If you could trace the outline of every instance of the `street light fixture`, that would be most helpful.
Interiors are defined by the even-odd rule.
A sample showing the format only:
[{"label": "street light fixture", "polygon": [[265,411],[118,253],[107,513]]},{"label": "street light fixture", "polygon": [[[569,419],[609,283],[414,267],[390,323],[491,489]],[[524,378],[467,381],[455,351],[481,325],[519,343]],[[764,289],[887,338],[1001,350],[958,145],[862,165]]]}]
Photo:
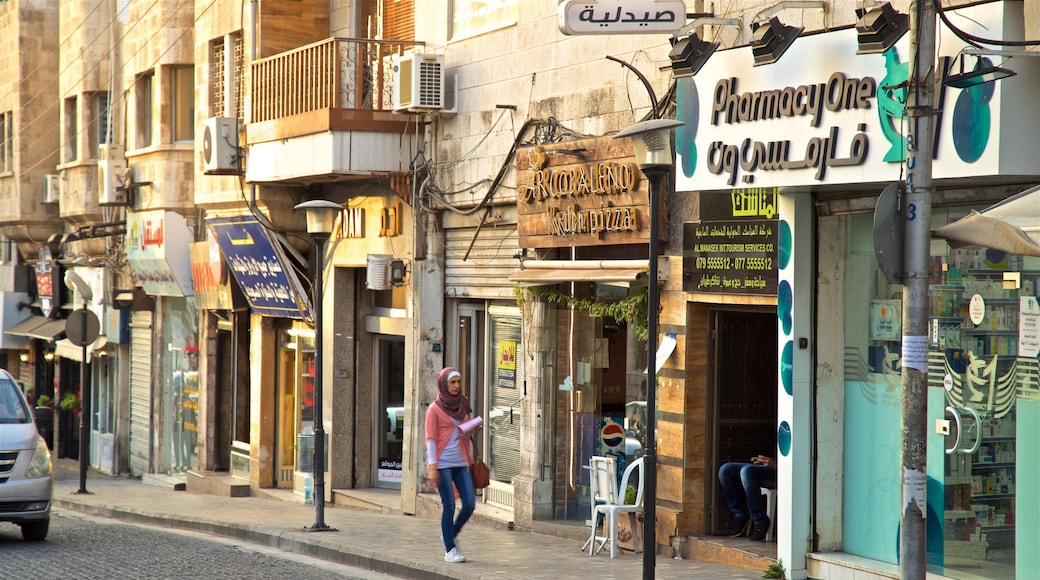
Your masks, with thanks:
[{"label": "street light fixture", "polygon": [[323,379],[322,364],[323,360],[322,297],[325,246],[334,228],[336,218],[342,210],[341,205],[325,200],[312,200],[295,205],[294,209],[305,211],[308,232],[315,243],[315,282],[313,294],[313,304],[315,335],[314,411],[314,491],[315,523],[306,531],[336,531],[324,522],[325,484],[324,478],[325,468],[324,462],[325,436],[323,422]]},{"label": "street light fixture", "polygon": [[653,119],[632,125],[616,134],[615,138],[631,138],[637,164],[648,179],[649,260],[647,374],[646,443],[644,449],[644,474],[643,575],[644,580],[652,580],[655,576],[656,554],[656,508],[657,490],[656,455],[657,325],[660,298],[658,284],[659,201],[661,184],[670,173],[674,162],[671,130],[685,124],[679,121],[668,119]]}]

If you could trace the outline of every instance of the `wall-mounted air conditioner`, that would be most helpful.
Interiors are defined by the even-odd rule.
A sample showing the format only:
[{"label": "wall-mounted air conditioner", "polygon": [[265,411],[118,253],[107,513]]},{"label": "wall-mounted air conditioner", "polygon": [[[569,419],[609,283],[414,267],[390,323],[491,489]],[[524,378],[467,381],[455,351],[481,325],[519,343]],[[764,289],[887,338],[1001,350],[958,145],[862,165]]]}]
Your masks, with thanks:
[{"label": "wall-mounted air conditioner", "polygon": [[400,58],[394,66],[393,101],[393,111],[398,112],[436,112],[445,108],[444,98],[445,84],[444,57],[438,54],[409,54]]},{"label": "wall-mounted air conditioner", "polygon": [[128,198],[127,181],[127,165],[122,145],[114,144],[104,144],[99,146],[98,157],[98,203],[103,206],[114,205],[125,205]]},{"label": "wall-mounted air conditioner", "polygon": [[44,182],[44,188],[42,202],[50,204],[57,203],[60,201],[62,180],[60,174],[46,174]]},{"label": "wall-mounted air conditioner", "polygon": [[212,117],[204,121],[203,145],[202,152],[204,173],[208,175],[235,175],[240,174],[237,119],[232,117]]}]

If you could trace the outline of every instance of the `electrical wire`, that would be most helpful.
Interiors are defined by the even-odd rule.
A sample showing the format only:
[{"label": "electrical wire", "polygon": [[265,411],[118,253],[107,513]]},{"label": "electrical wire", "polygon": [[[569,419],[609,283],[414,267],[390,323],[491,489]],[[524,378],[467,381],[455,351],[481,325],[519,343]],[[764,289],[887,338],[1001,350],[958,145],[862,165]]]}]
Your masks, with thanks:
[{"label": "electrical wire", "polygon": [[997,39],[990,39],[977,36],[969,33],[954,25],[950,20],[946,14],[946,8],[942,7],[941,0],[932,0],[938,15],[946,27],[958,37],[966,43],[977,48],[982,48],[981,44],[1000,46],[1017,46],[1021,47],[1036,46],[1040,46],[1040,40],[1024,40],[1020,41]]}]

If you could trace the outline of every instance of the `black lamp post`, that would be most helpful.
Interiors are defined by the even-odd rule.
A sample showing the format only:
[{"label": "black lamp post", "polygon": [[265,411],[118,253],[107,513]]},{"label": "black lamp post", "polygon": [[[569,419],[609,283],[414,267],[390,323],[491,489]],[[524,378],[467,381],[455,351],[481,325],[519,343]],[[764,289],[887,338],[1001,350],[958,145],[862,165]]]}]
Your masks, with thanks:
[{"label": "black lamp post", "polygon": [[314,491],[315,523],[306,531],[336,531],[325,523],[324,518],[325,488],[324,477],[325,470],[324,459],[325,442],[323,422],[323,379],[322,366],[323,362],[322,295],[325,246],[333,230],[336,218],[342,210],[341,205],[325,200],[313,200],[297,204],[293,209],[305,211],[308,232],[316,244],[315,259],[315,284],[313,294],[313,304],[315,335],[314,415]]},{"label": "black lamp post", "polygon": [[631,138],[637,163],[648,179],[649,263],[648,311],[646,442],[644,450],[643,576],[644,580],[655,579],[656,553],[656,501],[657,497],[656,448],[656,402],[657,380],[656,373],[657,327],[660,297],[658,283],[659,199],[661,185],[668,176],[674,163],[671,135],[671,130],[684,124],[680,121],[665,119],[652,119],[631,126],[616,134],[615,138]]}]

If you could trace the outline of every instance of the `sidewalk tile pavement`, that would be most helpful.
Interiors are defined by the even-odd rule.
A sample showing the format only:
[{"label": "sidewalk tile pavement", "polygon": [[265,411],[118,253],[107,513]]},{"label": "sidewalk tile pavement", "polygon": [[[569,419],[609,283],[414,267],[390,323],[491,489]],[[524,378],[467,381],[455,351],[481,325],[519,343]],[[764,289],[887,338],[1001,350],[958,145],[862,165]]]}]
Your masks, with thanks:
[{"label": "sidewalk tile pavement", "polygon": [[[53,497],[55,508],[131,522],[202,532],[285,550],[403,578],[426,579],[478,579],[555,578],[633,579],[642,577],[642,555],[623,550],[612,560],[608,550],[592,557],[580,550],[582,542],[541,534],[492,528],[470,523],[459,538],[467,559],[466,563],[446,563],[437,520],[405,515],[380,513],[372,510],[326,505],[324,521],[337,531],[305,532],[315,519],[315,507],[299,502],[260,497],[235,498],[179,491],[123,477],[108,477],[90,469],[84,494],[79,494],[79,462],[63,459],[55,461],[56,480]],[[758,579],[763,572],[689,560],[679,560],[659,554],[656,559],[655,578]]]}]

